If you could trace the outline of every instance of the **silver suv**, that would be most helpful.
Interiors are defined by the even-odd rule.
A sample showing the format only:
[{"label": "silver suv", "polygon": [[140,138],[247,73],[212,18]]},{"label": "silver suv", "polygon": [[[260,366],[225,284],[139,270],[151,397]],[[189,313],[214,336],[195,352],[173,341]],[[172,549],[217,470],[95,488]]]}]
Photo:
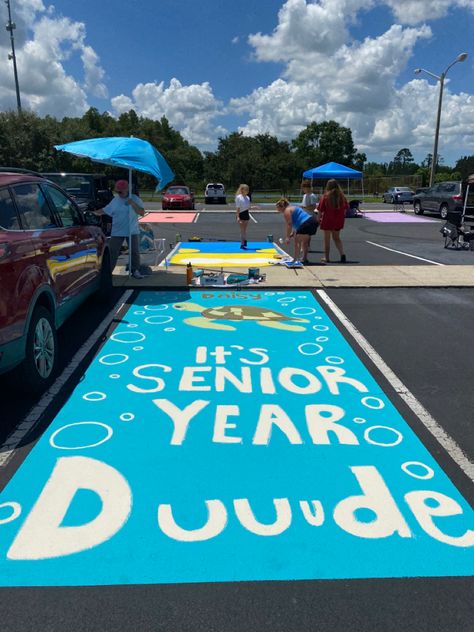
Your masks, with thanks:
[{"label": "silver suv", "polygon": [[[448,181],[438,183],[416,194],[413,201],[415,214],[423,214],[425,211],[439,214],[442,219],[447,219],[449,213],[462,213],[463,209],[463,203],[466,189],[461,181]],[[470,199],[465,213],[471,216],[474,211]]]},{"label": "silver suv", "polygon": [[222,183],[207,183],[205,190],[205,204],[217,203],[222,204],[226,204],[226,199],[225,188]]}]

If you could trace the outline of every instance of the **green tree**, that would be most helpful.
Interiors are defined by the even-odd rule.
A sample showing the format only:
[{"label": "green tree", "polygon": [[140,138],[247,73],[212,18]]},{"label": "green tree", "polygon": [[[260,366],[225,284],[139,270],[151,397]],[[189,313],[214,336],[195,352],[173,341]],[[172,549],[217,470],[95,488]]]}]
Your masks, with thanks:
[{"label": "green tree", "polygon": [[461,174],[462,179],[466,179],[469,175],[474,174],[474,155],[469,156],[465,156],[459,159],[455,164],[454,169]]},{"label": "green tree", "polygon": [[327,121],[320,123],[312,122],[293,139],[292,146],[295,151],[299,165],[302,170],[318,166],[333,161],[351,167],[355,165],[356,159],[359,167],[366,159],[365,153],[358,155],[353,142],[351,130],[338,124],[334,121]]}]

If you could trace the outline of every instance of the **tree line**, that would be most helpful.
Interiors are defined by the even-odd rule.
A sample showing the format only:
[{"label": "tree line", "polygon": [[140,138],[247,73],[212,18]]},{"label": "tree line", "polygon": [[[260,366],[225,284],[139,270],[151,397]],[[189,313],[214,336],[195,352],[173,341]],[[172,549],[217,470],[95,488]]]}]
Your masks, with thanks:
[{"label": "tree line", "polygon": [[[99,170],[109,174],[116,169],[96,164],[53,149],[55,145],[88,138],[115,136],[134,136],[147,140],[161,152],[175,173],[175,183],[186,184],[197,190],[202,189],[206,182],[219,181],[231,189],[242,182],[249,184],[251,190],[277,190],[286,191],[299,186],[303,171],[332,161],[363,171],[365,179],[374,181],[389,176],[419,176],[422,186],[428,182],[432,157],[430,153],[421,164],[416,164],[409,148],[403,148],[387,163],[368,162],[365,154],[357,151],[352,138],[352,131],[334,121],[311,122],[292,141],[281,141],[268,133],[250,137],[236,131],[219,139],[216,151],[202,152],[183,138],[181,134],[170,125],[166,117],[156,120],[138,116],[133,109],[117,118],[91,107],[82,117],[66,117],[60,120],[50,116],[40,117],[32,112],[17,113],[12,111],[0,113],[0,164],[4,167],[19,167],[41,172],[93,172]],[[439,156],[436,180],[461,179],[474,172],[474,156],[464,156],[457,161],[454,167],[446,167]],[[153,189],[156,181],[145,174],[139,174],[139,188]]]}]

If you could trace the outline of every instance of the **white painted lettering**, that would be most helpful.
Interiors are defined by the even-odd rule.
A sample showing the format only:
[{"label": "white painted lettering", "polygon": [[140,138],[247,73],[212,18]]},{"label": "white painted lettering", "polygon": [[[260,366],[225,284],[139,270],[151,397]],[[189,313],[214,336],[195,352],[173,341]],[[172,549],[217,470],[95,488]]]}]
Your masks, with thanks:
[{"label": "white painted lettering", "polygon": [[[412,536],[410,530],[377,468],[373,466],[355,466],[350,468],[355,476],[363,492],[362,495],[347,497],[337,504],[334,511],[334,520],[342,529],[355,536],[363,538],[382,538],[391,536],[396,533],[401,537],[407,538]],[[370,520],[361,521],[356,516],[356,512],[362,510],[368,510],[373,514]]]},{"label": "white painted lettering", "polygon": [[208,518],[206,523],[203,527],[191,530],[188,530],[178,526],[174,519],[171,505],[167,504],[158,505],[158,524],[163,533],[172,539],[184,542],[196,542],[208,540],[217,536],[223,531],[227,523],[227,511],[221,500],[207,500],[205,502],[208,513]]},{"label": "white painted lettering", "polygon": [[[100,461],[85,457],[76,456],[59,458],[39,497],[26,519],[7,553],[8,560],[36,560],[56,558],[87,550],[107,541],[120,530],[127,520],[132,507],[132,493],[126,480],[116,469]],[[99,496],[102,506],[99,514],[90,522],[76,526],[60,526],[76,494],[79,489],[90,490]]]},{"label": "white painted lettering", "polygon": [[324,523],[325,517],[324,509],[321,501],[317,500],[311,500],[312,509],[308,501],[300,501],[300,507],[302,511],[304,517],[307,522],[312,526],[320,526]]},{"label": "white painted lettering", "polygon": [[166,399],[156,399],[152,402],[166,414],[169,416],[173,423],[174,428],[172,437],[170,443],[172,445],[181,445],[185,439],[190,420],[205,408],[211,402],[204,400],[196,400],[194,401],[183,409],[178,408],[175,404]]},{"label": "white painted lettering", "polygon": [[250,506],[248,499],[237,499],[233,501],[235,512],[238,519],[244,528],[257,535],[264,536],[274,536],[279,535],[285,531],[291,525],[292,517],[292,513],[290,504],[287,498],[273,500],[276,512],[276,520],[271,524],[264,524],[256,520],[253,512]]},{"label": "white painted lettering", "polygon": [[[474,530],[467,529],[462,535],[455,536],[446,534],[433,523],[432,516],[445,517],[459,515],[463,513],[461,506],[452,498],[444,494],[438,492],[422,490],[410,492],[405,495],[405,499],[420,525],[426,533],[435,539],[446,544],[458,547],[469,547],[474,546]],[[431,500],[436,506],[428,506],[427,502],[425,502]]]},{"label": "white painted lettering", "polygon": [[144,375],[141,374],[141,370],[147,369],[151,367],[155,367],[161,369],[166,373],[172,372],[172,368],[166,365],[158,364],[147,364],[136,367],[132,372],[134,376],[141,378],[140,379],[153,381],[157,384],[154,388],[148,389],[141,388],[132,384],[128,384],[127,387],[131,391],[139,393],[148,393],[159,392],[165,388],[165,383],[163,379],[159,377]]},{"label": "white painted lettering", "polygon": [[335,433],[339,444],[358,445],[359,441],[354,433],[346,427],[337,424],[344,416],[345,412],[341,407],[330,405],[312,405],[305,406],[306,421],[309,433],[314,444],[329,445],[331,444],[329,433]]},{"label": "white painted lettering", "polygon": [[330,392],[335,395],[340,395],[339,387],[339,383],[346,384],[351,386],[360,392],[368,392],[368,388],[361,382],[353,378],[345,377],[346,371],[340,367],[330,366],[318,366],[317,369],[325,381]]},{"label": "white painted lettering", "polygon": [[242,438],[235,436],[226,436],[226,429],[236,429],[236,424],[226,422],[229,416],[239,416],[240,412],[239,406],[235,405],[219,405],[217,407],[214,428],[213,442],[220,443],[225,443],[229,444],[234,443],[242,443]]},{"label": "white painted lettering", "polygon": [[[314,374],[302,369],[290,367],[286,367],[279,372],[278,378],[281,385],[288,391],[292,393],[305,395],[319,392],[322,386],[321,382],[319,380]],[[299,386],[292,381],[295,376],[303,377],[306,384],[305,386]]]},{"label": "white painted lettering", "polygon": [[271,404],[265,404],[261,406],[260,413],[253,439],[253,444],[258,445],[268,445],[272,434],[273,426],[278,427],[286,436],[291,444],[302,444],[303,442],[296,428],[291,420],[281,408],[280,406]]},{"label": "white painted lettering", "polygon": [[211,387],[208,385],[199,385],[198,383],[205,382],[206,378],[198,373],[208,373],[211,371],[211,367],[184,367],[179,384],[178,391],[210,391]]},{"label": "white painted lettering", "polygon": [[250,369],[249,367],[241,367],[241,377],[240,379],[224,367],[216,367],[215,384],[215,388],[217,392],[221,392],[225,391],[226,381],[232,384],[239,392],[246,393],[252,393],[252,379]]}]

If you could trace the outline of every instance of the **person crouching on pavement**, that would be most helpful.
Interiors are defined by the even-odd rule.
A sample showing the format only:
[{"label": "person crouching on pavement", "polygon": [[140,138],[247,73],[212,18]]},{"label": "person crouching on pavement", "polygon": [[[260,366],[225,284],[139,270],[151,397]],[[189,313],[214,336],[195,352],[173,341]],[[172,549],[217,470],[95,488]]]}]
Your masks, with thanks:
[{"label": "person crouching on pavement", "polygon": [[[144,205],[141,199],[133,193],[129,196],[129,183],[125,180],[118,180],[115,184],[115,191],[117,195],[112,201],[103,208],[95,212],[100,215],[104,213],[112,217],[112,223],[111,236],[109,240],[109,245],[112,271],[115,268],[124,239],[126,239],[130,250],[131,247],[131,268],[132,276],[137,279],[145,278],[140,271],[140,248],[138,216],[142,216],[145,214]],[[129,237],[131,234],[131,243],[129,243]]]},{"label": "person crouching on pavement", "polygon": [[283,198],[276,203],[276,209],[284,216],[286,230],[285,243],[289,244],[291,237],[294,237],[294,260],[300,260],[304,264],[309,264],[307,255],[310,239],[312,235],[316,234],[318,223],[315,213],[309,213],[300,207],[291,206],[287,199]]}]

